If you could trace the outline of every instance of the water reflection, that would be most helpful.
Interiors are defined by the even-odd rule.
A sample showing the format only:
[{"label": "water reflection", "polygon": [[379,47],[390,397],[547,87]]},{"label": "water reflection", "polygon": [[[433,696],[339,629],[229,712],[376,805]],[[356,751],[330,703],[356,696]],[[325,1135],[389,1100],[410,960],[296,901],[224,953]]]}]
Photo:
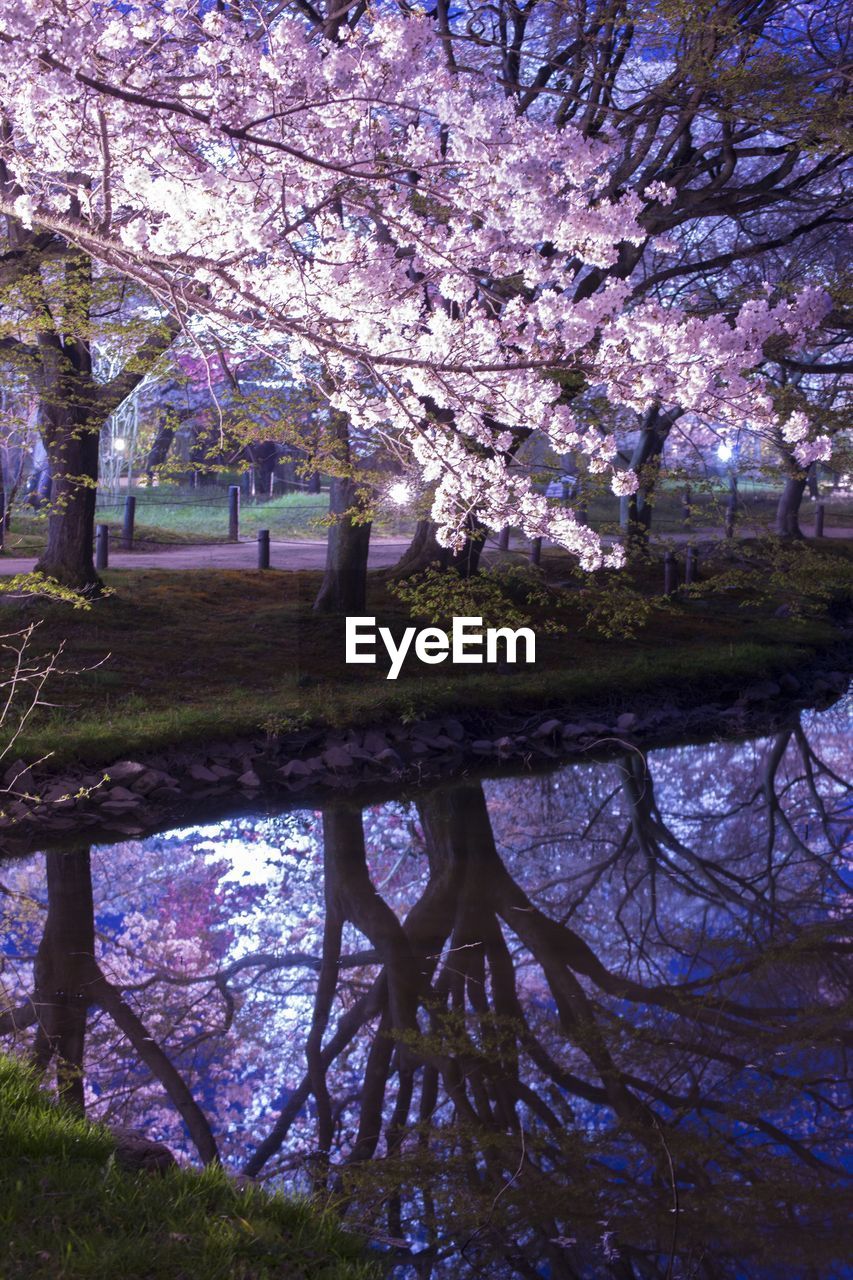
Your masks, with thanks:
[{"label": "water reflection", "polygon": [[30,1054],[55,1076],[66,1101],[110,1122],[135,1125],[199,1160],[221,1159],[247,1173],[327,1194],[394,1259],[400,1276],[833,1276],[841,1274],[842,1168],[845,1153],[846,882],[842,858],[852,810],[846,782],[849,709],[839,705],[769,739],[625,755],[610,763],[567,768],[546,777],[461,784],[364,811],[349,803],[252,822],[242,820],[110,847],[5,864],[0,875],[3,920],[1,1044]]}]

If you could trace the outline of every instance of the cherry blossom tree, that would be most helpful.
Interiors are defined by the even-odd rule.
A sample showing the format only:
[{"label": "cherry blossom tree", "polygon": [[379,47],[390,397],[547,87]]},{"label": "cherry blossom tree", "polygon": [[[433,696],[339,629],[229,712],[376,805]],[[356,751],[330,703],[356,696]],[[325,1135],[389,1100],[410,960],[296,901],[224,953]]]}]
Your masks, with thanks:
[{"label": "cherry blossom tree", "polygon": [[74,11],[39,0],[5,17],[0,35],[0,90],[5,116],[1,210],[34,235],[50,235],[142,283],[172,314],[194,318],[199,342],[206,329],[322,373],[322,388],[335,411],[388,442],[434,489],[433,513],[442,543],[459,548],[473,515],[495,530],[511,521],[572,550],[585,568],[622,563],[621,548],[609,548],[567,508],[551,508],[513,461],[517,433],[541,432],[559,454],[575,448],[623,494],[636,486],[636,477],[615,466],[613,439],[580,423],[549,375],[573,371],[617,402],[645,413],[650,403],[672,404],[720,422],[775,421],[778,415],[756,371],[771,336],[795,345],[825,317],[829,305],[821,290],[807,287],[794,299],[754,296],[732,314],[692,315],[664,293],[638,292],[629,277],[651,240],[665,253],[660,232],[672,204],[695,202],[689,181],[682,187],[670,144],[651,167],[565,118],[557,129],[540,111],[521,113],[501,85],[448,53],[448,36],[420,15],[367,12],[356,25],[317,23],[292,12],[197,11],[178,2],[117,12],[87,4]]},{"label": "cherry blossom tree", "polygon": [[[618,156],[611,168],[613,193],[628,185],[640,194],[659,181],[674,197],[646,205],[638,219],[647,234],[643,244],[624,243],[612,273],[631,280],[632,298],[653,297],[701,314],[734,314],[743,299],[772,285],[789,294],[809,281],[833,289],[843,305],[846,209],[850,155],[843,128],[846,97],[846,13],[835,0],[803,7],[776,0],[749,7],[723,0],[702,4],[700,22],[695,8],[664,4],[651,7],[627,0],[553,4],[540,0],[521,9],[511,4],[461,6],[439,18],[466,63],[476,59],[513,97],[519,111],[547,113],[558,126],[571,122],[587,137],[606,138]],[[638,430],[626,454],[640,481],[638,496],[624,505],[633,532],[648,529],[654,475],[673,426],[699,462],[725,438],[725,427],[704,416],[652,399],[638,415]],[[780,431],[747,414],[737,432],[742,439],[753,433],[773,444],[769,457],[780,456],[785,481],[776,531],[786,532],[792,499],[798,500],[807,450],[794,457]],[[828,319],[826,339],[812,350],[807,369],[813,385],[849,373],[849,312],[840,304]],[[825,425],[808,430],[813,456],[828,457]],[[796,367],[797,359],[778,351],[784,366]],[[579,288],[588,290],[596,281],[584,278]]]}]

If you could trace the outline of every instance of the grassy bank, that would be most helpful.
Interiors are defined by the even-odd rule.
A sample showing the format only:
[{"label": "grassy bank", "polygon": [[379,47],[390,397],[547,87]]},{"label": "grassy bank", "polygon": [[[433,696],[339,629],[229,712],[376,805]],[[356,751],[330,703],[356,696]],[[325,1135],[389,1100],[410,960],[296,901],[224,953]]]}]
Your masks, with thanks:
[{"label": "grassy bank", "polygon": [[[737,519],[741,528],[771,530],[774,525],[779,495],[778,482],[767,483],[742,477],[739,482]],[[722,476],[692,485],[690,500],[692,528],[724,527],[730,492],[728,481]],[[653,500],[653,528],[658,533],[685,533],[684,484],[664,478],[657,488]],[[619,505],[604,480],[589,499],[587,508],[589,524],[600,531],[619,532]],[[853,496],[847,491],[837,490],[823,493],[821,500],[824,506],[825,527],[850,527],[853,523]],[[807,496],[803,501],[800,518],[804,531],[810,532],[814,525],[817,504]]]},{"label": "grassy bank", "polygon": [[[227,542],[229,525],[227,488],[220,486],[198,489],[162,486],[132,490],[136,500],[136,522],[134,546],[138,549]],[[329,495],[294,492],[268,499],[240,496],[240,536],[254,539],[259,529],[268,529],[273,540],[323,539],[326,535]],[[15,507],[12,514],[11,528],[5,535],[5,550],[10,555],[38,555],[45,545],[47,532],[47,514],[35,514],[30,508]],[[112,546],[119,547],[126,495],[123,490],[118,496],[102,495],[98,498],[97,521],[110,526]],[[379,535],[410,534],[414,521],[410,515],[388,508],[380,511],[374,525]]]},{"label": "grassy bank", "polygon": [[0,1275],[10,1280],[174,1280],[180,1276],[220,1280],[364,1280],[379,1274],[376,1264],[365,1260],[358,1242],[343,1233],[330,1215],[323,1215],[306,1203],[289,1201],[254,1188],[238,1190],[220,1170],[195,1171],[175,1169],[160,1177],[149,1173],[130,1174],[117,1169],[111,1155],[115,1145],[109,1133],[57,1108],[37,1087],[32,1076],[16,1060],[0,1056]]},{"label": "grassy bank", "polygon": [[[10,557],[38,556],[45,548],[47,537],[47,518],[28,514],[15,514],[12,530],[5,535],[4,553]],[[225,540],[224,535],[218,536],[192,530],[171,530],[138,522],[135,527],[134,548],[153,550],[159,548],[204,544],[214,544]],[[106,523],[110,530],[110,548],[121,548],[122,522],[115,509],[109,509],[99,515],[99,523]]]},{"label": "grassy bank", "polygon": [[[0,603],[0,634],[41,619],[33,641],[33,654],[65,645],[58,671],[45,689],[46,704],[30,718],[14,752],[31,761],[51,752],[55,765],[76,761],[97,765],[171,744],[210,741],[249,734],[285,732],[311,724],[340,727],[453,712],[480,711],[483,715],[557,705],[623,707],[643,694],[694,701],[713,698],[723,687],[795,668],[832,643],[836,633],[826,617],[778,617],[778,592],[756,603],[748,584],[731,584],[706,598],[657,599],[651,614],[632,640],[604,638],[585,625],[580,593],[565,593],[559,608],[539,620],[561,622],[563,634],[538,633],[536,666],[426,666],[409,657],[397,681],[388,680],[383,649],[377,666],[344,664],[344,619],[315,615],[310,607],[320,579],[317,573],[113,571],[105,576],[115,592],[83,613],[43,599]],[[412,621],[403,605],[388,592],[385,575],[372,574],[368,612],[398,633]],[[832,542],[810,572],[850,565],[851,546]],[[565,565],[548,556],[549,573],[558,577]],[[655,565],[646,588],[660,575]]]},{"label": "grassy bank", "polygon": [[[137,520],[159,530],[162,536],[170,538],[226,540],[228,531],[228,497],[227,488],[171,489],[162,487],[135,491]],[[255,536],[259,528],[268,528],[274,538],[315,538],[325,536],[322,521],[328,512],[328,493],[314,494],[296,492],[277,496],[271,499],[251,498],[241,494],[240,509],[240,529],[243,536]],[[123,493],[111,507],[104,498],[99,514],[100,518],[120,520],[124,505]]]},{"label": "grassy bank", "polygon": [[[174,489],[134,490],[137,502],[134,547],[138,549],[218,543],[228,540],[228,499],[226,490],[218,488],[210,490]],[[328,510],[328,494],[313,495],[297,493],[282,495],[267,501],[242,499],[240,516],[240,536],[253,537],[261,527],[270,529],[273,538],[323,538],[325,531],[322,521]],[[43,550],[47,535],[47,516],[16,508],[13,513],[11,527],[5,538],[5,550],[8,555],[37,555]],[[99,498],[97,521],[109,525],[112,547],[120,547],[125,498],[124,493],[113,501],[107,496]]]},{"label": "grassy bank", "polygon": [[[220,484],[196,488],[167,483],[154,488],[133,486],[136,501],[136,545],[146,548],[226,541],[228,530],[227,485],[224,478]],[[241,495],[240,536],[253,539],[261,527],[270,530],[273,540],[315,539],[325,537],[329,497],[326,491],[315,495],[303,490],[267,498]],[[779,486],[745,478],[740,481],[738,516],[741,528],[770,530],[774,522]],[[716,477],[693,485],[691,496],[692,529],[724,526],[729,493],[726,478]],[[37,515],[28,507],[20,504],[13,510],[11,531],[6,535],[6,550],[14,555],[38,554],[46,542],[46,514]],[[663,478],[655,493],[653,524],[657,533],[686,533],[683,483]],[[598,486],[588,484],[587,517],[592,527],[603,533],[619,534],[619,504],[602,477]],[[415,518],[412,512],[384,502],[377,511],[373,529],[381,536],[411,534]],[[838,490],[824,494],[825,528],[853,526],[853,494]],[[113,540],[120,536],[126,493],[123,489],[119,495],[99,494],[97,521],[109,524]],[[812,530],[817,505],[807,498],[800,513],[804,530]],[[514,545],[527,542],[515,533]]]}]

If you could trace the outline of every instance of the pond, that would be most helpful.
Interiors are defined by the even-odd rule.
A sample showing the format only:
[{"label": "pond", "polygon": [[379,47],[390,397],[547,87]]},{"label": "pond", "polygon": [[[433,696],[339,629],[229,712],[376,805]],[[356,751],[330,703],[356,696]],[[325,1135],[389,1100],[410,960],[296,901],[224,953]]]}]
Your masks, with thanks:
[{"label": "pond", "polygon": [[336,799],[324,808],[231,819],[123,843],[9,860],[0,869],[2,925],[0,1043],[56,1064],[64,1093],[92,1116],[160,1138],[189,1161],[218,1154],[228,1166],[274,1185],[330,1196],[401,1277],[835,1277],[843,1274],[844,1166],[850,1151],[844,1078],[849,982],[849,878],[851,702],[803,714],[771,736],[624,754],[535,776],[457,782],[370,807]]}]

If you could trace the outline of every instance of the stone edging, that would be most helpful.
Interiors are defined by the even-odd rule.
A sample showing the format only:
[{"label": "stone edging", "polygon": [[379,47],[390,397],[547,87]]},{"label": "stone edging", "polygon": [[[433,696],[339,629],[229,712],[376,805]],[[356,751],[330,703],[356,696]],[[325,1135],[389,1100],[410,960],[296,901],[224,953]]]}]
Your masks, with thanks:
[{"label": "stone edging", "polygon": [[202,808],[216,809],[262,807],[272,799],[282,807],[305,792],[305,799],[377,785],[413,786],[458,776],[461,766],[484,772],[542,766],[593,752],[603,755],[625,743],[641,746],[665,745],[690,736],[746,735],[756,720],[790,713],[791,708],[830,703],[846,690],[849,677],[842,671],[815,666],[805,673],[752,683],[728,701],[682,709],[673,703],[653,703],[645,710],[638,696],[638,710],[595,719],[577,715],[570,721],[556,712],[502,717],[500,731],[455,716],[346,732],[306,731],[276,739],[257,738],[196,748],[178,747],[134,760],[124,759],[100,771],[71,769],[58,776],[34,773],[18,760],[4,774],[5,805],[0,792],[0,852],[16,853],[67,840],[72,834],[94,842],[145,836],[171,822],[197,821]]}]

